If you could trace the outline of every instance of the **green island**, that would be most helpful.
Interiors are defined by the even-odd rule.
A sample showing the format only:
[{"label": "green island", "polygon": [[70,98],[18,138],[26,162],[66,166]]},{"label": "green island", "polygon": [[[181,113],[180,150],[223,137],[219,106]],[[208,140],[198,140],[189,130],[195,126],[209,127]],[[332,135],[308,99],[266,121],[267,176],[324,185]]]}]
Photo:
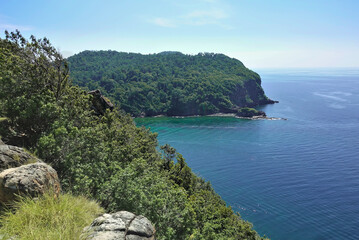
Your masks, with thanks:
[{"label": "green island", "polygon": [[[157,239],[227,239],[264,239],[252,227],[251,223],[245,221],[225,203],[208,182],[193,173],[180,153],[167,144],[158,148],[157,135],[144,128],[135,125],[130,114],[139,114],[144,111],[148,116],[162,113],[173,114],[184,104],[194,104],[192,110],[183,114],[208,113],[232,108],[234,99],[244,106],[269,102],[260,86],[260,79],[257,74],[245,68],[240,62],[218,54],[203,54],[194,56],[172,53],[149,56],[111,52],[84,52],[69,59],[72,69],[70,78],[68,63],[46,38],[38,39],[32,36],[28,41],[18,31],[10,33],[5,32],[5,38],[0,40],[0,143],[22,147],[51,165],[57,172],[61,181],[62,195],[57,199],[47,195],[36,200],[26,198],[15,204],[14,209],[2,210],[0,224],[0,237],[22,239],[78,239],[82,229],[103,211],[110,212],[125,210],[146,216],[155,226]],[[88,89],[99,88],[122,106],[104,110],[100,115],[92,109],[94,97],[85,90],[71,83],[71,77],[78,84]],[[203,87],[197,87],[200,76],[208,71]],[[233,90],[240,95],[232,98],[224,94]],[[183,72],[181,68],[191,68],[191,62],[197,63],[189,72]],[[122,59],[127,63],[120,67],[117,62]],[[150,83],[157,73],[159,81]],[[172,75],[172,81],[166,81],[165,76]],[[216,80],[215,75],[225,77],[220,81]],[[245,91],[244,86],[252,86],[251,90]],[[96,80],[90,81],[94,74],[98,74]],[[222,74],[233,71],[232,76]],[[179,77],[188,74],[184,80]],[[192,89],[194,94],[186,95]],[[129,59],[137,59],[133,64]],[[160,84],[161,90],[156,90]]]},{"label": "green island", "polygon": [[[209,115],[219,113],[229,113],[243,115],[240,109],[246,107],[252,108],[259,105],[276,103],[266,96],[261,86],[261,79],[259,75],[245,67],[239,60],[221,54],[207,53],[200,53],[196,55],[186,55],[179,52],[164,52],[157,54],[144,55],[140,54],[111,51],[85,51],[67,58],[74,83],[88,90],[99,89],[106,96],[121,107],[125,111],[136,117],[163,115],[173,116]],[[254,110],[246,111],[246,117],[261,115]]]}]

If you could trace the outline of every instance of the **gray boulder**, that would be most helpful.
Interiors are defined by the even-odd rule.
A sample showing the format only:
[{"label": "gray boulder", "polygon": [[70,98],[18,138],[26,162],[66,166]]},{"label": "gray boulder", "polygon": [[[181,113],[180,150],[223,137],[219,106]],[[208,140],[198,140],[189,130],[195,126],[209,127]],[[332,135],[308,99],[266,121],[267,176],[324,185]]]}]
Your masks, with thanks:
[{"label": "gray boulder", "polygon": [[155,240],[155,229],[149,220],[141,215],[137,216],[135,214],[125,211],[121,211],[111,214],[104,214],[94,220],[92,224],[88,227],[84,229],[84,235],[86,240]]},{"label": "gray boulder", "polygon": [[41,162],[39,159],[27,152],[22,148],[14,146],[6,145],[0,140],[0,171],[11,168],[18,167],[22,165],[30,163]]},{"label": "gray boulder", "polygon": [[104,115],[106,111],[106,109],[110,109],[111,111],[114,109],[114,105],[110,102],[110,100],[103,96],[100,90],[94,90],[87,93],[93,96],[92,101],[92,108],[98,116],[99,115]]},{"label": "gray boulder", "polygon": [[32,164],[24,165],[19,167],[7,169],[0,173],[0,202],[4,203],[15,200],[18,195],[27,195],[33,197],[43,194],[48,191],[53,192],[56,197],[61,190],[60,183],[57,173],[53,168],[48,165],[44,163],[34,163]]}]

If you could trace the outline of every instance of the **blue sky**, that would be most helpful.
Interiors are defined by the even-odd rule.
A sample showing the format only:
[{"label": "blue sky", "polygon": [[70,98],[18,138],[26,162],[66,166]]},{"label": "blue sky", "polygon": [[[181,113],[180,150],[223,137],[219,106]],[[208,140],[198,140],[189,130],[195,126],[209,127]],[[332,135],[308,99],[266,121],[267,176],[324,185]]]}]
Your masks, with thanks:
[{"label": "blue sky", "polygon": [[211,52],[222,53],[238,59],[251,68],[327,67],[359,67],[359,0],[188,0],[77,0],[48,1],[32,0],[0,0],[0,29],[2,38],[5,29],[11,30],[18,29],[26,36],[47,37],[66,56],[85,50],[114,50],[127,52],[154,53],[168,50],[179,51],[189,54],[195,54],[199,52]]}]

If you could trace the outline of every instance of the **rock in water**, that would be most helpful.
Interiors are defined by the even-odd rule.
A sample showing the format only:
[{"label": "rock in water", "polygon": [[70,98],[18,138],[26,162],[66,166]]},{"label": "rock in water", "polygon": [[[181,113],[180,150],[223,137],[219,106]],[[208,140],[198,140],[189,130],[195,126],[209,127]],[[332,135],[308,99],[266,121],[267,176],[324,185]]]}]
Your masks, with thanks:
[{"label": "rock in water", "polygon": [[84,229],[84,235],[86,236],[86,240],[151,240],[155,240],[155,229],[151,223],[148,219],[142,216],[136,216],[135,214],[125,211],[122,211],[111,214],[104,214],[94,220],[92,224],[88,227]]},{"label": "rock in water", "polygon": [[41,162],[40,160],[24,150],[24,149],[19,147],[1,144],[1,141],[0,144],[0,171],[4,171],[6,169],[17,167],[21,166],[22,165],[30,163]]},{"label": "rock in water", "polygon": [[59,179],[57,173],[53,168],[48,165],[44,163],[35,163],[31,164],[25,165],[19,167],[7,169],[0,173],[0,202],[4,203],[15,200],[18,195],[26,195],[34,197],[43,194],[47,191],[52,191],[56,197],[59,193],[61,188]]}]

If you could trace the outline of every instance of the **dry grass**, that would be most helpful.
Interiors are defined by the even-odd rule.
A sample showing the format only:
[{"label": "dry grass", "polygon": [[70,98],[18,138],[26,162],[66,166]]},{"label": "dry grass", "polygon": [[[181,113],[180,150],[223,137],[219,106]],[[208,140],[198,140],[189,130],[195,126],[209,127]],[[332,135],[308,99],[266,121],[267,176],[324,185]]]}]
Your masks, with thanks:
[{"label": "dry grass", "polygon": [[45,194],[45,195],[36,200],[29,198],[23,198],[15,204],[14,208],[6,210],[3,214],[0,220],[1,227],[0,230],[0,239],[8,239],[12,237],[16,239],[31,240],[66,240],[79,239],[83,228],[89,225],[99,214],[103,213],[103,209],[95,202],[82,197],[76,197],[68,194],[64,194],[55,199],[52,194]]}]

